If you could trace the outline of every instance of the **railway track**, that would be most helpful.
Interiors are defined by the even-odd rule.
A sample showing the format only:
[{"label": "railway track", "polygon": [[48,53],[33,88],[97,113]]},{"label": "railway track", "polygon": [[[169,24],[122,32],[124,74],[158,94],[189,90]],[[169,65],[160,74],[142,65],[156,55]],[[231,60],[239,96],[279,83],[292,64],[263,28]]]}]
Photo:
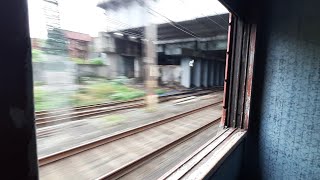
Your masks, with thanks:
[{"label": "railway track", "polygon": [[[60,109],[49,111],[44,111],[36,112],[36,126],[39,128],[61,123],[69,121],[79,120],[85,118],[91,117],[114,112],[127,109],[137,108],[145,106],[144,99],[140,98],[141,99],[137,99],[126,101],[119,101],[108,103],[104,103],[93,105],[83,106],[65,109]],[[198,96],[207,94],[221,90],[221,88],[217,88],[212,90],[198,91],[186,92],[164,96],[160,96],[159,99],[160,102],[164,102],[177,99],[186,97],[191,95]]]},{"label": "railway track", "polygon": [[[56,163],[60,161],[80,155],[85,152],[92,152],[89,150],[94,150],[95,148],[107,145],[112,142],[115,142],[121,139],[125,139],[131,136],[137,135],[143,133],[148,130],[163,125],[165,126],[166,124],[171,122],[175,122],[175,120],[181,120],[182,118],[186,118],[191,115],[196,114],[202,111],[208,110],[208,108],[217,106],[223,102],[219,101],[214,103],[183,113],[178,114],[174,116],[143,125],[138,127],[123,131],[111,136],[103,137],[99,139],[62,151],[46,156],[39,158],[39,162],[40,170],[45,167]],[[140,157],[128,162],[117,168],[104,174],[96,179],[112,179],[120,177],[123,175],[149,159],[157,156],[184,142],[207,129],[213,126],[218,124],[220,118],[216,118],[218,119],[208,121],[208,123],[202,125],[194,129],[193,130],[169,143],[159,147],[155,150],[151,152],[145,154]]]},{"label": "railway track", "polygon": [[119,179],[129,173],[133,171],[139,167],[143,165],[154,158],[164,154],[173,148],[174,148],[187,141],[193,137],[213,126],[218,124],[220,122],[220,118],[218,118],[213,121],[199,128],[198,128],[182,137],[166,145],[160,147],[154,151],[147,154],[146,154],[138,159],[132,161],[118,168],[113,171],[107,173],[97,178],[96,179],[96,180],[113,179]]}]

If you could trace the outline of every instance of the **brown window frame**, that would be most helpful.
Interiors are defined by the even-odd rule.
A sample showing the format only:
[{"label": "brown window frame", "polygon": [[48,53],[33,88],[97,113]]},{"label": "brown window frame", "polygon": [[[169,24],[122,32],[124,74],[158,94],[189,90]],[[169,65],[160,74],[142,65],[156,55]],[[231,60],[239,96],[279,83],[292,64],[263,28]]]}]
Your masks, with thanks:
[{"label": "brown window frame", "polygon": [[226,56],[226,64],[224,86],[223,111],[221,122],[225,127],[241,128],[247,130],[249,122],[251,101],[252,82],[254,66],[257,27],[256,24],[247,23],[242,19],[235,15],[230,12],[229,21],[228,42]]}]

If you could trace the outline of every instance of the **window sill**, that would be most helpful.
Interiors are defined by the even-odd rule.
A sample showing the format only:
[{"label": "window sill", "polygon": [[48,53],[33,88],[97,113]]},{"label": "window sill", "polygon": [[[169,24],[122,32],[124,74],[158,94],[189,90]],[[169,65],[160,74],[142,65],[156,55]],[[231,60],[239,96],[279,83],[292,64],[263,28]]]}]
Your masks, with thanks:
[{"label": "window sill", "polygon": [[246,135],[246,131],[238,129],[232,128],[228,128],[219,133],[218,135],[211,139],[183,161],[166,173],[159,179],[203,179],[217,170],[224,161],[235,149],[243,140]]}]

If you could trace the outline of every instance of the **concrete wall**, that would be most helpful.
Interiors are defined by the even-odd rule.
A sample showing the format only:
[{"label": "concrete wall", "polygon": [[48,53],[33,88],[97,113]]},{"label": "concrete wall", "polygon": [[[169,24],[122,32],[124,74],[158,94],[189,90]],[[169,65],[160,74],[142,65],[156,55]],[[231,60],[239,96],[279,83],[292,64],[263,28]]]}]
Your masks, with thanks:
[{"label": "concrete wall", "polygon": [[192,85],[197,86],[195,87],[200,87],[201,85],[201,78],[202,72],[201,61],[202,63],[201,59],[195,59],[194,62],[192,70]]},{"label": "concrete wall", "polygon": [[182,58],[181,61],[181,85],[185,87],[189,88],[191,84],[191,66],[190,68],[189,63],[191,59],[189,58]]},{"label": "concrete wall", "polygon": [[181,84],[181,68],[180,66],[172,65],[164,65],[159,67],[161,73],[160,74],[161,83],[166,84]]},{"label": "concrete wall", "polygon": [[110,68],[111,67],[109,67],[105,65],[98,65],[82,64],[78,64],[77,67],[77,76],[80,77],[97,77],[110,78],[108,73]]},{"label": "concrete wall", "polygon": [[43,69],[44,69],[45,64],[41,62],[36,62],[38,63],[33,62],[32,64],[33,76],[33,81],[38,82],[44,82],[45,80],[44,73]]},{"label": "concrete wall", "polygon": [[139,80],[143,80],[143,63],[141,58],[135,58],[134,61],[134,74],[135,78],[137,78]]},{"label": "concrete wall", "polygon": [[249,130],[246,158],[247,159],[243,179],[266,179],[271,180],[286,179],[290,180],[301,179],[320,179],[320,173],[320,95],[320,27],[319,20],[320,16],[318,8],[320,5],[320,1],[301,1],[297,0],[287,1],[281,1],[274,0],[270,1],[266,1],[264,18],[258,28],[260,30],[258,36],[256,66],[253,85],[252,108],[252,113]]},{"label": "concrete wall", "polygon": [[[142,61],[138,59],[134,60],[134,59],[125,59],[121,56],[116,54],[107,54],[107,65],[80,64],[76,64],[68,60],[59,60],[53,59],[46,62],[33,62],[33,77],[34,81],[38,81],[43,82],[47,81],[46,76],[48,75],[47,71],[63,72],[68,71],[72,71],[71,73],[78,77],[99,77],[111,79],[115,78],[119,76],[124,76],[129,72],[128,67],[133,72],[130,72],[131,76],[137,77],[141,77],[142,75],[141,69]],[[124,63],[126,61],[132,61],[132,64],[129,65]],[[54,58],[50,56],[45,58]]]},{"label": "concrete wall", "polygon": [[202,72],[201,81],[201,85],[204,87],[208,87],[208,73],[209,71],[208,60],[202,60],[202,68],[201,66],[202,71],[200,72]]},{"label": "concrete wall", "polygon": [[111,78],[116,78],[114,77],[120,76],[120,74],[118,70],[120,65],[121,65],[121,62],[118,61],[122,61],[122,59],[120,55],[116,54],[107,54],[107,60],[109,63],[109,73],[108,71],[109,75],[107,75]]},{"label": "concrete wall", "polygon": [[47,62],[34,62],[32,63],[33,67],[33,80],[37,82],[47,82],[48,80],[48,75],[52,74],[54,75],[51,76],[56,76],[53,74],[63,73],[70,73],[78,77],[91,77],[89,76],[95,77],[99,77],[110,78],[109,75],[109,69],[111,68],[105,65],[100,65],[80,64],[73,64],[72,66],[68,66],[67,69],[53,69],[55,68],[55,64]]}]

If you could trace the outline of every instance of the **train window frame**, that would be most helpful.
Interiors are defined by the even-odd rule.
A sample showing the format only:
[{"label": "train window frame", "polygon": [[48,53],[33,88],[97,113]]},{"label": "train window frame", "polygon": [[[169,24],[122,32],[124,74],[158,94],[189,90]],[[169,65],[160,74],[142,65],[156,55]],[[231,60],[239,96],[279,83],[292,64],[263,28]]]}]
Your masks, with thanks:
[{"label": "train window frame", "polygon": [[[168,172],[165,178],[170,178],[174,179],[181,176],[186,176],[190,178],[206,179],[213,175],[219,168],[230,154],[234,151],[245,138],[247,133],[250,115],[252,85],[254,65],[256,40],[256,24],[248,23],[231,12],[229,16],[228,41],[226,56],[226,64],[224,86],[223,110],[221,118],[221,125],[223,126],[223,130],[213,139],[208,139],[208,143],[203,146],[208,146],[196,152],[195,152],[189,160],[180,164],[182,168],[178,168],[174,171]],[[207,154],[204,156],[198,155],[201,153]]]},{"label": "train window frame", "polygon": [[221,123],[224,127],[240,128],[241,129],[247,130],[249,126],[251,99],[252,85],[254,66],[255,54],[256,36],[257,28],[256,24],[248,23],[234,14],[230,14],[229,19],[229,23],[228,42],[226,56],[226,64],[224,86],[223,111]]},{"label": "train window frame", "polygon": [[[228,42],[224,93],[223,111],[222,122],[225,127],[232,128],[241,128],[247,131],[249,121],[251,97],[251,89],[255,51],[256,33],[256,25],[246,23],[241,19],[234,15],[231,15],[229,23]],[[37,179],[38,175],[36,142],[33,110],[32,79],[31,54],[31,47],[29,35],[27,2],[24,0],[22,5],[16,1],[12,1],[10,8],[17,7],[24,10],[17,14],[13,11],[4,11],[8,14],[15,17],[13,20],[20,22],[6,28],[14,30],[20,29],[17,33],[13,33],[7,38],[9,39],[19,34],[18,42],[23,42],[18,46],[17,43],[13,44],[18,47],[18,51],[21,55],[15,57],[14,61],[6,63],[9,66],[7,71],[18,70],[18,81],[22,83],[22,87],[17,85],[13,85],[9,82],[10,88],[19,88],[22,90],[16,91],[12,91],[12,94],[18,94],[22,91],[25,96],[27,102],[22,102],[23,99],[10,99],[10,102],[15,101],[24,108],[26,108],[26,118],[21,118],[21,122],[26,121],[26,125],[25,132],[21,133],[22,135],[27,134],[31,143],[28,147],[25,147],[27,151],[20,156],[27,154],[31,159],[16,159],[8,164],[22,164],[29,167],[20,166],[16,168],[17,172],[26,172],[30,171],[29,174],[25,173],[19,176],[26,176],[30,174]],[[242,133],[241,138],[234,142],[229,141],[229,143],[233,143],[231,148],[221,152],[222,156],[221,158],[226,157],[239,142],[243,138],[245,133]],[[18,144],[25,144],[26,140],[24,139],[17,139]],[[13,152],[6,155],[16,155],[18,152]],[[15,132],[13,129],[10,133],[13,137]],[[244,83],[242,87],[241,85],[239,80]],[[236,65],[238,69],[232,69]],[[239,64],[235,64],[237,59]],[[10,75],[13,73],[7,73]]]}]

